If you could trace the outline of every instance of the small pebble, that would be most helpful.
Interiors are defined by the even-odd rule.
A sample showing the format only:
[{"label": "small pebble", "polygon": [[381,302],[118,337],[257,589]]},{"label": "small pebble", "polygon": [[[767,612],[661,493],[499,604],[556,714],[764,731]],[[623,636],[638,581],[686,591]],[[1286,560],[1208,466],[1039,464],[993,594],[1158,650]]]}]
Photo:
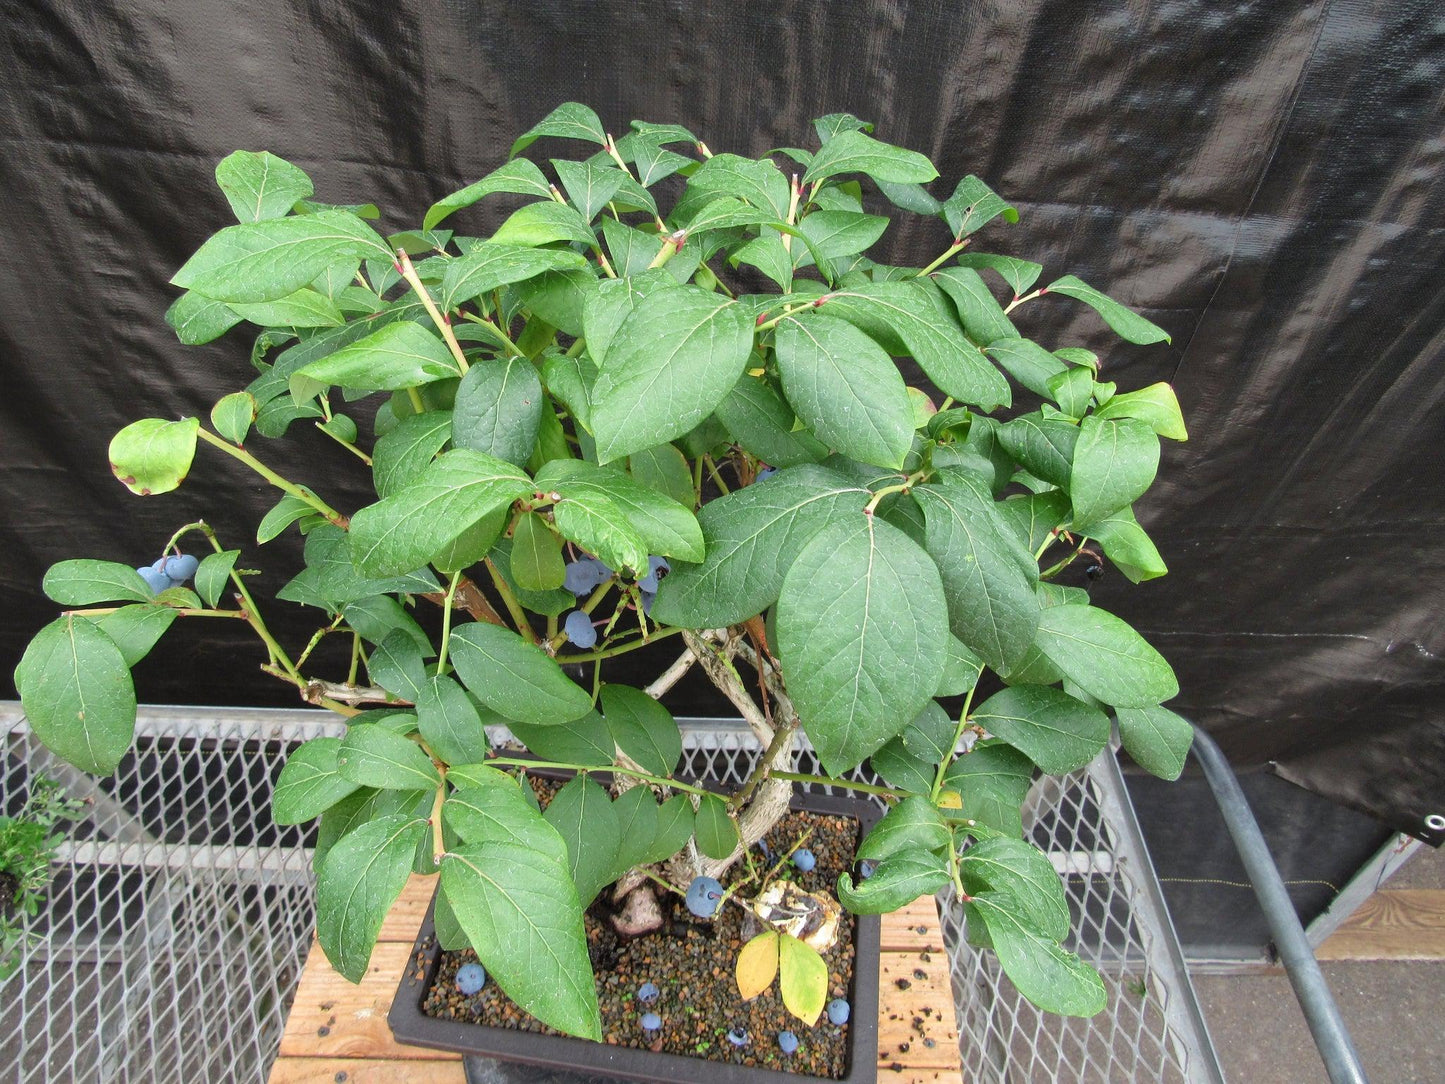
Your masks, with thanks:
[{"label": "small pebble", "polygon": [[456,984],[459,991],[466,996],[471,996],[479,992],[484,986],[486,982],[486,972],[480,963],[472,962],[460,966],[456,975]]},{"label": "small pebble", "polygon": [[747,1030],[741,1027],[733,1027],[727,1034],[727,1038],[730,1043],[735,1046],[740,1047],[746,1046],[749,1042],[749,1038]]},{"label": "small pebble", "polygon": [[826,1010],[828,1018],[833,1025],[842,1025],[848,1022],[851,1014],[851,1006],[846,1000],[836,999],[828,1003]]},{"label": "small pebble", "polygon": [[660,988],[654,983],[649,981],[640,986],[637,993],[637,997],[640,1002],[646,1003],[650,1003],[656,1000],[660,995]]},{"label": "small pebble", "polygon": [[643,1029],[647,1031],[656,1031],[662,1029],[662,1019],[657,1013],[649,1012],[642,1016],[640,1022]]},{"label": "small pebble", "polygon": [[777,1039],[778,1045],[781,1051],[786,1055],[791,1055],[797,1050],[799,1043],[797,1037],[793,1032],[787,1030],[779,1032]]}]

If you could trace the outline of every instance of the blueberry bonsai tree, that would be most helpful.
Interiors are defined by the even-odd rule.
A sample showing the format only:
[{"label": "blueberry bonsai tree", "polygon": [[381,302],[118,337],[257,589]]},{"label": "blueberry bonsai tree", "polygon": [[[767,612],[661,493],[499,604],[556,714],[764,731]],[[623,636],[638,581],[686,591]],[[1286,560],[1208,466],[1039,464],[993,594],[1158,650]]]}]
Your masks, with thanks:
[{"label": "blueberry bonsai tree", "polygon": [[[308,175],[271,153],[235,152],[215,175],[238,220],[209,239],[171,280],[184,290],[166,316],[183,343],[208,342],[243,320],[258,326],[252,380],[201,418],[145,419],[123,428],[109,447],[114,475],[140,495],[172,491],[191,473],[198,447],[242,463],[281,492],[257,529],[258,546],[294,528],[305,534],[304,566],[276,597],[320,611],[320,629],[299,651],[275,638],[248,586],[242,551],[201,521],[180,527],[152,567],[67,559],[48,571],[43,589],[67,611],[35,635],[15,675],[34,732],[56,753],[90,772],[110,773],[131,743],[137,704],[129,670],[179,618],[247,623],[264,645],[263,671],[349,720],[345,737],[310,740],[289,757],[273,795],[279,823],[320,822],[317,850],[319,941],[333,964],[354,981],[364,974],[383,916],[413,870],[441,875],[436,924],[445,945],[470,944],[508,995],[544,1022],[581,1037],[601,1034],[582,911],[605,888],[645,928],[649,893],[671,887],[701,916],[730,901],[762,912],[782,863],[726,890],[718,878],[783,815],[796,782],[854,785],[891,804],[835,890],[854,913],[883,913],[950,885],[1023,994],[1051,1012],[1091,1015],[1105,1004],[1100,978],[1062,946],[1070,914],[1050,860],[1024,841],[1019,809],[1034,773],[1073,771],[1106,747],[1114,711],[1126,748],[1155,773],[1178,774],[1190,730],[1161,704],[1178,692],[1170,665],[1129,626],[1055,578],[1080,558],[1144,581],[1166,570],[1131,508],[1156,475],[1160,439],[1187,436],[1170,387],[1118,390],[1090,349],[1034,342],[1016,324],[1033,306],[1083,303],[1129,343],[1165,341],[1165,332],[1070,274],[1037,288],[1040,264],[973,249],[974,232],[1017,211],[973,175],[941,201],[924,188],[938,173],[925,156],[873,139],[870,125],[843,113],[816,121],[817,150],[782,148],[759,159],[716,153],[678,125],[638,123],[616,140],[588,107],[566,104],[519,138],[501,168],[429,208],[419,229],[383,237],[368,224],[376,208],[316,203]],[[753,730],[763,753],[737,792],[723,795],[675,778],[682,737],[662,698],[691,666],[702,670]],[[350,451],[374,483],[375,501],[343,512],[328,501],[328,483],[269,462],[262,443],[304,420]],[[864,255],[891,225],[884,207],[943,221],[945,239],[915,267],[881,265]],[[780,926],[748,946],[737,972],[744,994],[764,988],[799,940]],[[445,225],[457,211],[502,192],[525,200],[489,237],[461,236]],[[673,637],[677,658],[644,687],[604,679],[616,659]],[[542,812],[521,775],[539,763],[577,772]],[[312,650],[328,635],[350,643],[346,672],[313,673]],[[545,136],[585,151],[544,168],[520,154]],[[503,724],[532,754],[526,757],[489,745],[488,729]],[[794,998],[804,1019],[823,1011],[822,988]],[[825,775],[796,771],[804,735]],[[842,780],[866,759],[882,783]]]}]

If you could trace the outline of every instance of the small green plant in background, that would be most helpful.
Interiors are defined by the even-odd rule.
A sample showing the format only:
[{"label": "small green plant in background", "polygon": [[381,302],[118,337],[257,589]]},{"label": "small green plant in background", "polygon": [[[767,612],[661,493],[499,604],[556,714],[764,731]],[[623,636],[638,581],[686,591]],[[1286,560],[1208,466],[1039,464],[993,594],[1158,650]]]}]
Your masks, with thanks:
[{"label": "small green plant in background", "polygon": [[[873,139],[871,125],[844,113],[815,121],[816,149],[783,148],[756,159],[714,152],[681,126],[638,122],[616,140],[588,107],[567,103],[517,140],[505,165],[428,209],[419,229],[380,236],[374,207],[320,204],[304,171],[272,154],[238,151],[219,164],[216,177],[239,222],[209,238],[172,279],[184,291],[166,316],[184,343],[208,342],[245,320],[257,326],[251,379],[200,416],[135,421],[110,443],[111,471],[137,495],[176,490],[201,447],[237,461],[281,492],[255,533],[258,547],[294,528],[305,536],[304,566],[275,596],[324,615],[306,645],[283,645],[271,632],[232,547],[203,521],[182,525],[151,566],[71,559],[49,569],[43,589],[67,611],[36,635],[15,673],[25,710],[40,740],[82,769],[108,774],[131,744],[137,708],[131,668],[179,618],[249,625],[265,648],[261,670],[349,720],[346,735],[300,745],[274,787],[278,823],[318,820],[318,939],[337,970],[356,981],[365,973],[383,917],[413,871],[440,875],[436,927],[446,948],[471,946],[505,992],[545,1024],[596,1040],[601,1026],[581,914],[601,892],[676,891],[704,922],[729,899],[765,923],[737,974],[746,994],[779,985],[804,1020],[821,1010],[816,955],[767,915],[766,896],[724,890],[718,879],[785,815],[794,784],[812,782],[881,796],[889,806],[834,889],[853,913],[885,913],[950,885],[967,908],[969,935],[990,945],[1021,992],[1047,1011],[1089,1016],[1105,1006],[1102,980],[1063,945],[1071,918],[1051,861],[1023,838],[1020,808],[1036,772],[1069,773],[1106,748],[1114,713],[1126,748],[1151,772],[1178,775],[1191,730],[1163,705],[1179,691],[1171,667],[1131,626],[1055,579],[1083,555],[1138,583],[1166,570],[1132,508],[1156,476],[1160,437],[1187,437],[1168,384],[1126,392],[1105,377],[1109,359],[1077,344],[1039,344],[1016,324],[1043,306],[1082,303],[1129,343],[1160,343],[1166,332],[1070,274],[1037,288],[1041,265],[974,246],[975,231],[1019,217],[1010,204],[972,175],[941,200],[925,188],[939,175],[926,156]],[[764,751],[749,779],[725,795],[677,779],[682,734],[661,699],[696,666],[745,719]],[[370,476],[376,500],[346,511],[328,501],[329,481],[268,462],[261,443],[304,421],[343,447]],[[882,265],[866,254],[894,223],[884,206],[931,221],[941,240],[913,266]],[[444,228],[456,212],[503,192],[525,201],[486,238]],[[663,643],[680,649],[646,686],[603,679],[618,658]],[[524,775],[538,764],[576,772],[542,812]],[[538,163],[518,156],[543,137],[590,145],[583,157]],[[328,636],[348,645],[349,665],[317,673],[312,651]],[[505,725],[534,755],[526,759],[490,748],[486,728]],[[799,735],[808,737],[825,775],[795,771]],[[867,760],[883,782],[863,785],[840,778]],[[198,562],[177,548],[189,536],[211,551]],[[423,603],[440,616],[429,633],[415,616]],[[896,359],[908,359],[923,376],[910,387]],[[986,670],[999,691],[974,698]]]},{"label": "small green plant in background", "polygon": [[56,826],[78,816],[84,807],[82,802],[64,798],[58,784],[42,776],[35,776],[32,782],[29,796],[23,809],[14,817],[0,816],[0,979],[9,977],[19,965],[27,934],[23,920],[36,916],[51,879],[51,866],[57,847],[66,837]]}]

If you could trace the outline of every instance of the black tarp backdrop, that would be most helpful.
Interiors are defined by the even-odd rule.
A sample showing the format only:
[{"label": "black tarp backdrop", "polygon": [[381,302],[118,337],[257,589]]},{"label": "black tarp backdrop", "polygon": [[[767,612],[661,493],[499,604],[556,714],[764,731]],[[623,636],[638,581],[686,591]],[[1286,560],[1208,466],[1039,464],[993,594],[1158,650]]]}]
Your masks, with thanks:
[{"label": "black tarp backdrop", "polygon": [[[974,171],[1019,205],[1020,224],[990,226],[975,247],[1041,259],[1050,275],[1072,270],[1172,331],[1172,346],[1120,346],[1085,307],[1046,299],[1021,310],[1025,331],[1047,343],[1103,348],[1107,376],[1126,387],[1173,380],[1193,439],[1165,446],[1160,482],[1139,508],[1173,574],[1137,589],[1110,575],[1094,588],[1095,601],[1133,620],[1176,665],[1183,691],[1174,706],[1211,728],[1239,765],[1274,764],[1285,779],[1423,836],[1425,815],[1445,811],[1445,758],[1441,441],[1445,393],[1444,186],[1445,17],[1437,3],[1078,3],[535,3],[80,0],[5,3],[0,322],[6,394],[0,400],[0,660],[7,671],[54,608],[37,589],[50,562],[80,555],[146,562],[176,526],[203,514],[231,545],[244,544],[275,492],[203,448],[191,484],[163,498],[132,498],[108,475],[106,441],[134,417],[200,412],[250,379],[247,341],[237,332],[205,348],[182,348],[162,321],[172,272],[230,213],[211,180],[215,162],[234,148],[269,149],[308,169],[323,200],[379,203],[385,230],[414,227],[431,201],[495,168],[515,135],[565,99],[588,102],[619,132],[631,117],[685,123],[718,149],[750,153],[810,140],[812,116],[847,109],[877,123],[880,138],[927,152],[941,168],[940,191]],[[136,673],[142,700],[234,704],[293,703],[285,687],[258,682],[256,648],[230,626],[178,629]],[[305,478],[345,510],[367,502],[365,480],[344,452],[300,426],[262,457],[305,466]],[[908,219],[874,253],[891,262],[923,264],[947,244],[942,224]],[[294,571],[298,547],[282,541],[244,555],[274,588]],[[309,635],[308,614],[282,604],[274,622],[293,641]],[[501,221],[495,206],[456,218],[477,233]],[[539,143],[539,156],[578,148]]]}]

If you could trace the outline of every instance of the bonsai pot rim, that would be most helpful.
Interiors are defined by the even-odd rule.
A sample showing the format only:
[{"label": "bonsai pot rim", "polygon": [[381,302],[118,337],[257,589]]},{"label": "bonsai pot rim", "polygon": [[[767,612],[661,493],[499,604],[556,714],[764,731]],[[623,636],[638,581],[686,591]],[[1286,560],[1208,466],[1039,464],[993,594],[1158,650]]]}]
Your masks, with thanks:
[{"label": "bonsai pot rim", "polygon": [[[422,1000],[432,984],[442,952],[434,937],[435,898],[433,894],[386,1020],[397,1042],[558,1070],[599,1074],[621,1079],[670,1084],[694,1084],[705,1081],[721,1084],[765,1084],[800,1079],[800,1074],[588,1041],[583,1039],[434,1018],[422,1012]],[[877,1078],[879,986],[881,923],[878,915],[854,915],[854,958],[849,998],[853,1011],[848,1033],[848,1067],[839,1084],[872,1084]],[[853,817],[864,833],[882,816],[872,803],[856,798],[795,792],[791,805],[794,810]]]}]

